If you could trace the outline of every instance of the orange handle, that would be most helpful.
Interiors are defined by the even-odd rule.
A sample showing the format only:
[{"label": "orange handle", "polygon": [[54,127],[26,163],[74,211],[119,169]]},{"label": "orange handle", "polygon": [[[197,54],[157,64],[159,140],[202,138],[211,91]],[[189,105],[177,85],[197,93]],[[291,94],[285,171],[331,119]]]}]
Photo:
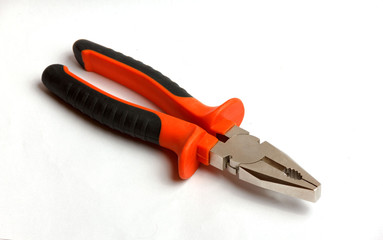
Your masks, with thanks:
[{"label": "orange handle", "polygon": [[179,162],[178,166],[180,178],[186,179],[192,176],[201,162],[207,165],[209,164],[209,153],[211,148],[216,144],[218,140],[196,125],[168,115],[163,113],[151,110],[118,98],[94,86],[72,73],[64,66],[56,64],[46,68],[42,76],[42,81],[47,88],[66,102],[90,117],[111,128],[146,141],[158,144],[177,153]]},{"label": "orange handle", "polygon": [[214,136],[218,134],[223,135],[234,125],[240,125],[244,115],[244,107],[241,101],[236,98],[231,99],[217,107],[210,107],[203,104],[194,98],[183,89],[173,82],[168,78],[152,68],[132,58],[87,40],[79,40],[74,43],[73,50],[77,61],[88,71],[92,71],[111,79],[133,90],[147,98],[167,113],[171,115],[196,124]]}]

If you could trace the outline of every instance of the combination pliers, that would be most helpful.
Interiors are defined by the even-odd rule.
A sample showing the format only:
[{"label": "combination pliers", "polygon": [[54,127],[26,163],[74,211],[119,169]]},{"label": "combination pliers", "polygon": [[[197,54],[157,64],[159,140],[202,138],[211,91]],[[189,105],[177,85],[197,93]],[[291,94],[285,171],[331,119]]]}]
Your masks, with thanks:
[{"label": "combination pliers", "polygon": [[85,114],[101,123],[121,132],[161,146],[174,151],[178,156],[178,168],[180,178],[187,179],[193,175],[200,163],[211,166],[238,176],[242,180],[261,187],[295,197],[314,202],[319,199],[321,191],[321,184],[284,153],[266,141],[261,143],[259,139],[240,127],[244,114],[244,107],[242,101],[234,97],[217,107],[211,107],[204,105],[164,75],[139,61],[87,40],[77,40],[73,46],[74,55],[80,65],[87,71],[95,72],[116,82],[144,96],[162,109],[165,113],[152,110],[118,98],[96,87],[69,71],[66,66],[56,64],[48,66],[42,74],[42,82],[51,91],[60,98]]}]

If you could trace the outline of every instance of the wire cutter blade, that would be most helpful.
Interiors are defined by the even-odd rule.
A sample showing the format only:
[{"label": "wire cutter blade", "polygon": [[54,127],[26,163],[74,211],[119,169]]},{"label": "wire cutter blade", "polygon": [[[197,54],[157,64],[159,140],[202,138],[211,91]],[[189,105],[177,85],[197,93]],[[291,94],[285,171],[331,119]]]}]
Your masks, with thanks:
[{"label": "wire cutter blade", "polygon": [[248,132],[236,126],[234,126],[227,134],[228,139],[224,142],[219,142],[211,151],[211,162],[210,164],[222,170],[227,170],[241,179],[254,185],[298,198],[314,202],[319,199],[321,192],[321,184],[301,167],[296,163],[287,155],[266,141],[261,143],[258,138],[248,134]]}]

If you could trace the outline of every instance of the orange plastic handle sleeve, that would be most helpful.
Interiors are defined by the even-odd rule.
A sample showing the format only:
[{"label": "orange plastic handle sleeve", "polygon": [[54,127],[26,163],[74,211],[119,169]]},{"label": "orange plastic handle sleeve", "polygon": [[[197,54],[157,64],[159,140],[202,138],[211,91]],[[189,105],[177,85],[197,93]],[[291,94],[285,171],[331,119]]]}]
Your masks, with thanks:
[{"label": "orange plastic handle sleeve", "polygon": [[209,164],[209,153],[211,148],[217,143],[217,139],[198,126],[194,124],[132,103],[116,97],[96,87],[69,71],[67,67],[55,64],[46,68],[43,74],[42,79],[45,86],[51,91],[65,101],[95,120],[114,129],[141,139],[158,144],[175,152],[178,156],[178,163],[179,175],[182,179],[186,179],[192,176],[201,162],[207,165]]},{"label": "orange plastic handle sleeve", "polygon": [[244,114],[244,107],[242,103],[239,99],[235,98],[229,100],[217,107],[210,107],[203,104],[196,99],[192,97],[183,89],[159,72],[144,64],[132,58],[87,40],[78,40],[73,47],[76,58],[81,65],[88,71],[92,71],[111,79],[131,89],[147,98],[168,114],[196,124],[214,136],[218,134],[224,135],[229,129],[235,125],[239,126],[242,121]]}]

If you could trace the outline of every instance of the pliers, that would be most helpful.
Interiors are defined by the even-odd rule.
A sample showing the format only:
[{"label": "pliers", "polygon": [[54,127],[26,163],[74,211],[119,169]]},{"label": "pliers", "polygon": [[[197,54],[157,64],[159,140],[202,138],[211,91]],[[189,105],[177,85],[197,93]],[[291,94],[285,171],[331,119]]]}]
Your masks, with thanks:
[{"label": "pliers", "polygon": [[42,82],[48,89],[60,98],[85,114],[101,123],[121,132],[146,141],[157,144],[173,151],[178,155],[178,169],[180,178],[187,179],[191,177],[198,168],[200,163],[210,165],[223,171],[227,171],[237,176],[242,180],[261,187],[302,199],[314,202],[319,199],[321,191],[321,184],[284,153],[266,141],[261,143],[259,139],[240,127],[244,114],[244,107],[242,101],[234,97],[217,107],[211,107],[204,105],[175,83],[159,72],[137,60],[90,41],[81,39],[75,42],[73,46],[74,55],[80,65],[87,71],[95,72],[116,82],[144,96],[162,109],[165,113],[152,110],[118,98],[96,87],[69,71],[66,66],[56,64],[48,66],[42,74]]}]

